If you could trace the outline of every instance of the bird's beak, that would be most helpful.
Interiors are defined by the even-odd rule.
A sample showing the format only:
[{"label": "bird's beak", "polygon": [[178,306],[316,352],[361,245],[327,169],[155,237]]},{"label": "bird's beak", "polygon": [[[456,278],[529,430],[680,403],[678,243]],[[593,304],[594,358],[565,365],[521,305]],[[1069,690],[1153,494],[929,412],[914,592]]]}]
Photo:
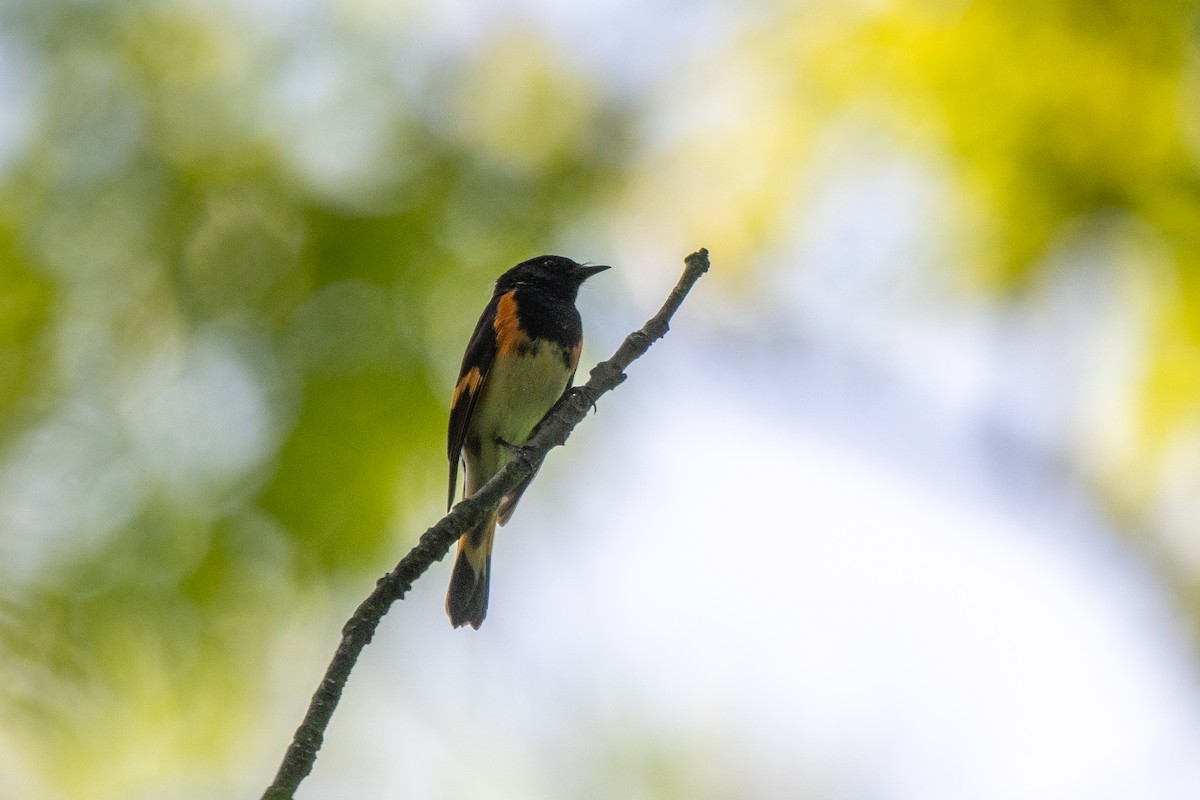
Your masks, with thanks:
[{"label": "bird's beak", "polygon": [[591,277],[603,271],[610,269],[610,265],[579,265],[576,270],[576,274],[579,276],[581,281]]}]

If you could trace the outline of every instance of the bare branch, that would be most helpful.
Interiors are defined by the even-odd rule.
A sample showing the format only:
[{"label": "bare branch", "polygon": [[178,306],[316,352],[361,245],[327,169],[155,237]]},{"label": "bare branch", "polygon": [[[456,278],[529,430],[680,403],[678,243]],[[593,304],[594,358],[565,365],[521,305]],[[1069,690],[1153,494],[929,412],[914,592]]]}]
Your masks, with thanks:
[{"label": "bare branch", "polygon": [[301,782],[310,774],[328,725],[359,654],[371,640],[384,614],[394,602],[401,599],[434,561],[440,560],[463,533],[479,525],[520,482],[535,472],[550,450],[565,443],[570,433],[600,397],[625,381],[624,370],[669,330],[669,321],[697,280],[709,269],[708,251],[703,248],[685,258],[685,271],[657,314],[639,330],[629,334],[613,356],[592,369],[586,384],[566,394],[539,424],[516,458],[470,497],[455,505],[445,517],[422,534],[417,544],[392,570],[377,581],[376,589],[360,604],[343,628],[342,639],[272,782],[262,800],[290,800]]}]

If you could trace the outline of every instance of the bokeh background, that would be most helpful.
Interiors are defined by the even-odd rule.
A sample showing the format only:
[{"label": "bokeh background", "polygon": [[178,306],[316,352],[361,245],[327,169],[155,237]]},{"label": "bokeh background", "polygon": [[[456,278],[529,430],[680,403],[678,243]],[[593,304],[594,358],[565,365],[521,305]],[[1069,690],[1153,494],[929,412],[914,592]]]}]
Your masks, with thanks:
[{"label": "bokeh background", "polygon": [[450,563],[439,563],[389,615],[358,666],[302,797],[553,798],[1069,799],[1200,798],[1200,54],[1195,0],[983,0],[472,2],[402,0],[5,0],[0,3],[0,800],[257,797],[271,777],[352,608],[443,510],[446,408],[462,349],[496,274],[543,251],[616,266],[583,289],[587,367],[657,308],[691,250],[707,245],[715,262],[662,341],[552,458],[498,542],[489,619],[480,632],[451,630],[440,607]]}]

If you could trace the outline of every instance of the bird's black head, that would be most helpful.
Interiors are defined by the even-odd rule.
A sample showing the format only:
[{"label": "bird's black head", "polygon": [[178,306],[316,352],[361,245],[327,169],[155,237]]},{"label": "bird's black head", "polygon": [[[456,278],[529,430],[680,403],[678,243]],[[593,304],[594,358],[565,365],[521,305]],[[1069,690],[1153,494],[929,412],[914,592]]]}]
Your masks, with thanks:
[{"label": "bird's black head", "polygon": [[497,295],[521,287],[536,289],[557,297],[573,302],[581,285],[587,278],[610,268],[606,265],[582,265],[566,257],[550,255],[544,255],[523,262],[504,273],[496,282],[495,291]]}]

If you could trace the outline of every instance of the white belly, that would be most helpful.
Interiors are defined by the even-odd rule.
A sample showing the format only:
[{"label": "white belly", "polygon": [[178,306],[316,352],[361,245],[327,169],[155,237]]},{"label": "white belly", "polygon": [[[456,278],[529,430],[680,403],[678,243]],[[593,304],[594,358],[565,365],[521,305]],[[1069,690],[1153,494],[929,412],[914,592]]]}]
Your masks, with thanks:
[{"label": "white belly", "polygon": [[[482,394],[476,404],[469,427],[468,439],[477,437],[481,446],[477,464],[468,452],[468,493],[474,491],[507,463],[511,455],[506,448],[495,443],[498,439],[513,445],[523,445],[535,426],[565,391],[569,375],[566,371],[561,349],[544,341],[534,352],[497,359],[489,371]],[[505,402],[496,402],[496,398],[505,398]]]}]

